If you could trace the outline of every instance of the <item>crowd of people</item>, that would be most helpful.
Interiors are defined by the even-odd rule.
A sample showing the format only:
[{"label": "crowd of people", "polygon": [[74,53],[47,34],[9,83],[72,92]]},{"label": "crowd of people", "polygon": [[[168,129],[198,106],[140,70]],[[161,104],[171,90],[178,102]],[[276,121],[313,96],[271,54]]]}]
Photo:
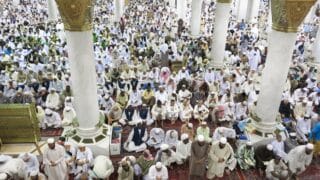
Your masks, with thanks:
[{"label": "crowd of people", "polygon": [[[117,124],[132,128],[128,137],[122,145],[124,150],[133,154],[123,158],[119,163],[111,161],[108,157],[102,156],[93,157],[91,150],[83,144],[73,147],[62,138],[57,143],[52,139],[48,139],[48,148],[44,154],[41,169],[37,157],[29,153],[25,153],[14,159],[5,155],[0,155],[0,166],[7,163],[15,164],[15,171],[6,171],[0,174],[0,179],[22,177],[21,169],[26,169],[25,176],[32,179],[65,179],[71,174],[75,179],[98,178],[108,178],[117,166],[118,179],[122,180],[135,178],[154,179],[169,179],[167,171],[177,166],[189,166],[189,179],[197,179],[221,177],[233,171],[237,165],[244,170],[256,168],[269,179],[287,179],[295,177],[303,172],[311,162],[313,155],[317,158],[320,151],[320,94],[319,73],[316,67],[309,64],[312,54],[312,47],[320,20],[315,16],[303,24],[298,34],[292,62],[284,90],[277,120],[282,124],[284,131],[277,131],[276,138],[252,144],[244,132],[258,99],[262,72],[266,59],[267,49],[268,10],[266,2],[261,2],[259,15],[253,22],[237,21],[235,6],[232,10],[229,24],[223,68],[216,69],[212,67],[210,53],[211,49],[215,7],[215,1],[205,0],[202,6],[201,30],[200,37],[196,38],[189,36],[189,21],[191,14],[191,5],[189,0],[185,19],[178,19],[175,8],[166,1],[146,0],[129,1],[119,23],[113,20],[115,8],[113,1],[97,0],[94,9],[94,24],[93,35],[98,91],[98,101],[101,115],[105,116],[105,123],[110,125]],[[19,6],[13,6],[12,2],[6,1],[1,4],[0,32],[0,103],[35,104],[40,129],[77,126],[77,114],[74,106],[66,40],[61,20],[47,22],[48,16],[46,0],[20,0]],[[172,125],[182,122],[182,126],[178,129],[166,127],[164,121]]]}]

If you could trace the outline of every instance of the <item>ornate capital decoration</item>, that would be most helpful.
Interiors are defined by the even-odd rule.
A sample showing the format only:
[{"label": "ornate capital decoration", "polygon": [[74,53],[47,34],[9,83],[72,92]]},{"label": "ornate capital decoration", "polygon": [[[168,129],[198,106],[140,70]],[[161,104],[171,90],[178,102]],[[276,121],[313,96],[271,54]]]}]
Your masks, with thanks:
[{"label": "ornate capital decoration", "polygon": [[272,0],[271,4],[272,16],[272,28],[277,31],[286,32],[297,32],[300,25],[309,11],[311,7],[312,7],[316,0]]},{"label": "ornate capital decoration", "polygon": [[65,30],[72,31],[87,31],[92,29],[93,15],[93,1],[91,0],[56,0],[57,5],[63,22]]},{"label": "ornate capital decoration", "polygon": [[231,0],[217,0],[217,3],[231,3]]}]

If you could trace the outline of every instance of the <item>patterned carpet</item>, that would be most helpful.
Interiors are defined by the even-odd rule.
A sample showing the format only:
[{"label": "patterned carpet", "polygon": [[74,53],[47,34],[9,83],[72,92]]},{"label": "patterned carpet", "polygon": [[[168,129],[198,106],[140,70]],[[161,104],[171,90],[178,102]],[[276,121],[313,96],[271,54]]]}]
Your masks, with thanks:
[{"label": "patterned carpet", "polygon": [[52,128],[48,128],[46,129],[40,129],[41,137],[57,137],[61,136],[61,135],[63,132],[63,128],[56,128],[58,129]]}]

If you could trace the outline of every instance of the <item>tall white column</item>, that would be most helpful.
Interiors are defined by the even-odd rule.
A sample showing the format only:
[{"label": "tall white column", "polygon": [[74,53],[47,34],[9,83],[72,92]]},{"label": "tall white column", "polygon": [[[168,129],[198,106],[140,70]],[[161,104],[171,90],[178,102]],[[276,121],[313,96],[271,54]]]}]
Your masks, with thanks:
[{"label": "tall white column", "polygon": [[[262,76],[260,89],[261,89],[254,114],[252,116],[254,120],[253,124],[256,129],[256,131],[261,133],[263,138],[269,134],[273,134],[277,124],[276,117],[277,117],[282,95],[287,77],[297,36],[298,28],[307,14],[314,2],[311,0],[306,1],[304,0],[272,0],[272,29],[268,37],[268,52],[265,67],[262,73]],[[299,20],[294,13],[286,13],[288,8],[294,12],[299,12]],[[288,23],[283,23],[284,21]]]},{"label": "tall white column", "polygon": [[247,8],[249,2],[248,1],[250,0],[237,0],[239,1],[238,4],[238,10],[237,21],[239,22],[243,20],[246,20]]},{"label": "tall white column", "polygon": [[269,33],[268,40],[268,52],[266,61],[265,68],[262,73],[262,78],[261,82],[259,98],[257,103],[256,112],[261,121],[256,124],[257,129],[264,132],[270,132],[270,129],[274,129],[276,122],[275,120],[278,113],[278,110],[280,105],[281,97],[287,76],[292,56],[297,35],[296,33],[286,33],[273,30]]},{"label": "tall white column", "polygon": [[175,8],[175,0],[169,0],[169,5],[171,8]]},{"label": "tall white column", "polygon": [[177,11],[178,19],[182,19],[185,20],[186,18],[187,4],[187,0],[178,0],[177,3]]},{"label": "tall white column", "polygon": [[124,12],[124,7],[125,3],[124,0],[114,0],[115,8],[114,16],[114,20],[115,22],[119,22]]},{"label": "tall white column", "polygon": [[259,14],[260,9],[260,5],[261,1],[259,0],[250,0],[253,1],[252,4],[252,6],[249,18],[249,22],[253,23],[257,23],[255,21],[259,20],[257,19]]},{"label": "tall white column", "polygon": [[219,68],[223,67],[224,64],[223,59],[224,61],[225,49],[226,41],[228,26],[230,15],[231,5],[230,1],[229,3],[222,3],[218,1],[217,1],[216,5],[215,18],[212,47],[211,53],[212,63],[213,67]]},{"label": "tall white column", "polygon": [[64,26],[66,32],[66,36],[68,53],[68,58],[70,65],[72,88],[76,113],[77,113],[77,118],[79,125],[76,129],[76,134],[70,137],[68,141],[76,144],[82,142],[88,145],[95,155],[108,155],[109,144],[109,140],[103,130],[106,127],[99,124],[99,113],[95,64],[93,46],[92,30],[93,26],[92,22],[93,20],[93,0],[56,0]]},{"label": "tall white column", "polygon": [[59,14],[55,0],[47,0],[48,12],[48,21],[57,21],[58,19],[58,12]]},{"label": "tall white column", "polygon": [[92,30],[88,31],[78,32],[66,31],[67,46],[70,65],[71,77],[73,94],[74,94],[75,109],[77,113],[77,117],[79,122],[79,126],[78,130],[81,135],[87,137],[92,137],[99,133],[94,125],[97,125],[99,118],[98,98],[97,97],[96,74],[94,57],[93,46],[92,34]]},{"label": "tall white column", "polygon": [[203,0],[192,0],[191,8],[191,16],[190,25],[191,35],[194,36],[199,36],[200,32],[201,22],[201,9]]},{"label": "tall white column", "polygon": [[12,0],[12,5],[17,6],[20,4],[20,0]]},{"label": "tall white column", "polygon": [[319,25],[316,37],[314,41],[312,53],[313,53],[314,61],[314,62],[319,63],[320,63],[320,27]]}]

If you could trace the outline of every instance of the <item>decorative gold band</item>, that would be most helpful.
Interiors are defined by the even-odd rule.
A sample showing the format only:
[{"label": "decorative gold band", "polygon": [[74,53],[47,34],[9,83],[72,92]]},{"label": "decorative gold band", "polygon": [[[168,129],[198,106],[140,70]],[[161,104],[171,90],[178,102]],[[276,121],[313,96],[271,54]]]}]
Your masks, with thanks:
[{"label": "decorative gold band", "polygon": [[231,0],[217,0],[218,3],[231,3]]},{"label": "decorative gold band", "polygon": [[93,13],[93,1],[91,0],[56,0],[61,17],[64,24],[64,26],[65,30],[74,31],[87,31],[92,29]]},{"label": "decorative gold band", "polygon": [[272,0],[271,4],[272,12],[272,28],[275,30],[283,32],[297,32],[300,25],[311,8],[315,2],[315,0]]}]

